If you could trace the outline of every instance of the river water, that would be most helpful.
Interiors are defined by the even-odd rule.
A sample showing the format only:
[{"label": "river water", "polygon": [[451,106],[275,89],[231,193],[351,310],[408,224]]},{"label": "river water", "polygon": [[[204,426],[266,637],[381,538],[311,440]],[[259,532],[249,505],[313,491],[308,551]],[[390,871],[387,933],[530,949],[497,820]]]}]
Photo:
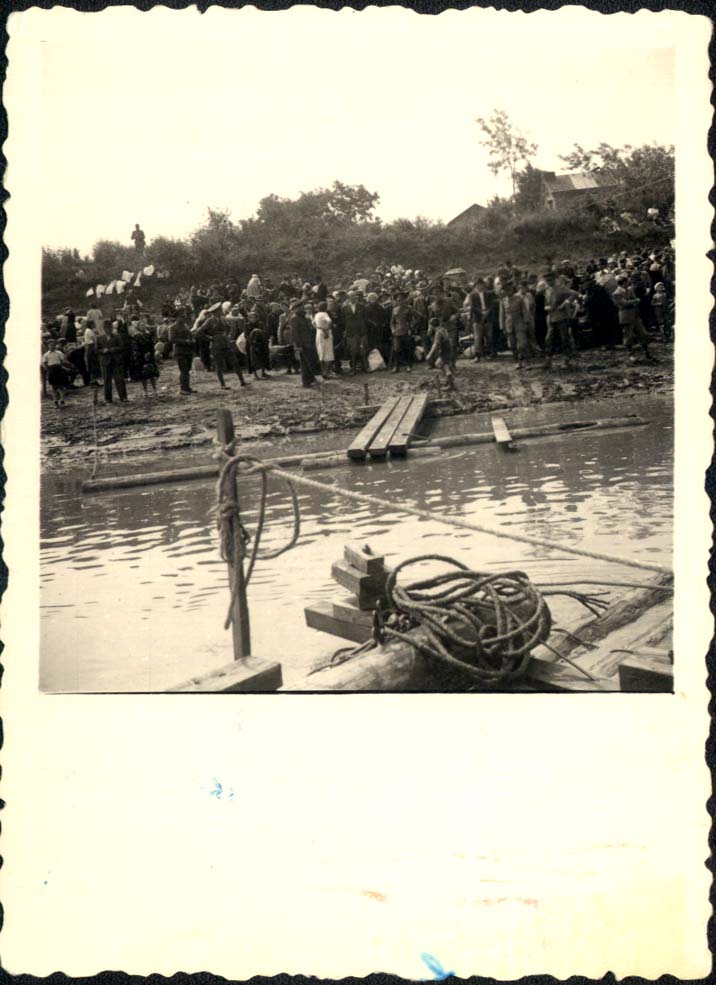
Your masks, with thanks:
[{"label": "river water", "polygon": [[[258,562],[249,589],[253,652],[281,660],[286,685],[298,682],[316,659],[345,643],[305,626],[303,605],[346,595],[331,579],[331,563],[341,557],[345,542],[368,543],[390,563],[422,553],[445,553],[475,568],[489,570],[524,569],[535,582],[602,577],[641,582],[650,574],[446,526],[402,514],[396,504],[408,498],[422,508],[576,546],[670,565],[672,544],[673,433],[670,401],[658,398],[635,398],[618,404],[561,405],[505,414],[513,428],[535,420],[560,421],[637,413],[650,420],[649,426],[614,432],[587,432],[523,442],[514,454],[486,445],[446,450],[440,456],[308,473],[319,481],[380,496],[397,507],[383,512],[339,499],[330,491],[298,490],[303,529],[297,547],[275,560]],[[213,518],[214,483],[203,481],[81,496],[77,475],[44,479],[41,515],[41,689],[49,691],[157,691],[232,661],[231,639],[223,627],[228,598],[226,565],[220,560]],[[290,534],[290,513],[285,492],[277,488],[269,496],[265,547],[277,546]],[[471,416],[424,424],[425,431],[441,434],[486,430],[486,418]],[[253,480],[243,492],[244,521],[252,528],[258,483]],[[574,603],[557,600],[551,606],[558,621],[574,616]],[[345,436],[333,435],[334,448],[344,444]]]}]

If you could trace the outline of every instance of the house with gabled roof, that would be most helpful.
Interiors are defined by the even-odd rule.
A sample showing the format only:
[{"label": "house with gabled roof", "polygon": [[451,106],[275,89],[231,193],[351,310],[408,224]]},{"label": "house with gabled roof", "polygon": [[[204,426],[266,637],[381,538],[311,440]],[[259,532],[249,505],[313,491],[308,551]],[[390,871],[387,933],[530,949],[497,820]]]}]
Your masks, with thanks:
[{"label": "house with gabled roof", "polygon": [[468,228],[477,224],[485,211],[485,207],[475,203],[446,223],[448,227],[457,228]]},{"label": "house with gabled roof", "polygon": [[612,178],[599,172],[580,172],[558,175],[554,172],[542,171],[541,199],[543,207],[548,210],[559,210],[570,206],[591,195],[601,197],[616,190],[618,183]]}]

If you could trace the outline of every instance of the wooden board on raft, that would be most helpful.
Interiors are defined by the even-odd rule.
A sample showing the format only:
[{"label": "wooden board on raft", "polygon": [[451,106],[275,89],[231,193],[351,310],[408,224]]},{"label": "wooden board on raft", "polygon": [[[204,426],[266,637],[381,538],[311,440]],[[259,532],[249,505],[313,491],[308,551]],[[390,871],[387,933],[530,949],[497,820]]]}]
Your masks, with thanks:
[{"label": "wooden board on raft", "polygon": [[370,445],[395,409],[399,398],[392,398],[384,402],[359,433],[347,449],[347,457],[351,460],[364,460]]},{"label": "wooden board on raft", "polygon": [[503,418],[498,416],[491,417],[491,423],[496,443],[507,450],[511,449],[513,440],[512,436]]},{"label": "wooden board on raft", "polygon": [[305,607],[304,612],[307,626],[359,644],[366,642],[372,637],[372,626],[368,626],[359,622],[345,620],[336,618],[334,607],[331,603],[318,603]]},{"label": "wooden board on raft", "polygon": [[386,457],[390,443],[397,429],[400,425],[412,402],[412,396],[400,397],[394,410],[369,446],[368,453],[371,459],[381,459]]},{"label": "wooden board on raft", "polygon": [[423,416],[428,402],[428,397],[426,393],[413,397],[410,405],[389,443],[389,450],[391,457],[401,457],[406,455],[407,450]]},{"label": "wooden board on raft", "polygon": [[194,677],[167,690],[172,693],[201,693],[276,692],[282,685],[282,669],[279,663],[251,655],[209,672]]}]

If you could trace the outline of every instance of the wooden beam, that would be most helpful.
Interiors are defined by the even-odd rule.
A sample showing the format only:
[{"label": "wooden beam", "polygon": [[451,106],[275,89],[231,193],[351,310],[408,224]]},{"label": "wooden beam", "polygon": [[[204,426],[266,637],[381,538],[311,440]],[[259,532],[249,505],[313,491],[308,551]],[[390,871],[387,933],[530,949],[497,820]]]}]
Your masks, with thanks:
[{"label": "wooden beam", "polygon": [[400,424],[391,439],[388,447],[391,457],[401,457],[406,455],[407,449],[416,430],[424,414],[428,400],[427,392],[414,397]]},{"label": "wooden beam", "polygon": [[673,665],[668,660],[646,655],[642,653],[630,656],[619,664],[619,680],[621,690],[631,692],[660,692],[673,693],[674,688]]},{"label": "wooden beam", "polygon": [[377,601],[384,596],[385,586],[388,575],[387,571],[375,574],[364,574],[342,561],[336,561],[332,566],[331,573],[333,578],[356,598],[358,607],[363,610],[375,608]]},{"label": "wooden beam", "polygon": [[498,445],[506,449],[511,449],[513,440],[505,421],[502,417],[496,416],[491,417],[491,423],[493,430],[495,440]]},{"label": "wooden beam", "polygon": [[[230,587],[232,594],[232,631],[234,659],[241,660],[249,655],[251,651],[249,614],[245,576],[243,562],[243,545],[241,541],[240,506],[238,482],[233,482],[226,485],[223,493],[232,509],[232,514],[229,520],[230,526],[230,536],[233,543],[239,545],[237,557],[227,561]],[[217,412],[217,434],[219,443],[223,447],[234,441],[234,426],[231,411],[223,408]]]},{"label": "wooden beam", "polygon": [[193,678],[169,689],[170,693],[224,693],[247,692],[275,692],[283,685],[281,664],[255,656],[249,656],[239,662],[234,662]]},{"label": "wooden beam", "polygon": [[351,545],[349,544],[344,546],[344,558],[346,562],[354,568],[363,573],[370,574],[378,574],[384,570],[384,555],[374,555],[367,546],[359,545]]},{"label": "wooden beam", "polygon": [[318,603],[305,607],[304,613],[307,626],[356,643],[361,644],[368,641],[372,635],[372,626],[367,626],[357,622],[338,619],[334,614],[334,607],[329,603]]},{"label": "wooden beam", "polygon": [[393,398],[384,402],[359,433],[347,449],[347,458],[354,460],[364,460],[369,446],[395,409],[399,398]]},{"label": "wooden beam", "polygon": [[386,457],[391,440],[396,430],[401,423],[412,401],[412,396],[406,396],[399,399],[393,411],[369,446],[368,453],[371,459],[382,458]]}]

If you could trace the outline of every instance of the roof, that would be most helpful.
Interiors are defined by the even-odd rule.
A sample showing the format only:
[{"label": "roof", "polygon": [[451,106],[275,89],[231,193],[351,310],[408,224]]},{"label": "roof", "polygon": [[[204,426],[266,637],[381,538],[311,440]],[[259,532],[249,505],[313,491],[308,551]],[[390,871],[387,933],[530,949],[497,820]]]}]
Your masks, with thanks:
[{"label": "roof", "polygon": [[449,221],[447,224],[449,226],[454,224],[461,220],[475,217],[483,211],[485,211],[485,207],[474,202],[473,204]]},{"label": "roof", "polygon": [[614,186],[618,183],[612,178],[597,172],[579,172],[571,174],[567,174],[544,177],[544,184],[547,191],[553,193],[557,193],[587,190]]}]

